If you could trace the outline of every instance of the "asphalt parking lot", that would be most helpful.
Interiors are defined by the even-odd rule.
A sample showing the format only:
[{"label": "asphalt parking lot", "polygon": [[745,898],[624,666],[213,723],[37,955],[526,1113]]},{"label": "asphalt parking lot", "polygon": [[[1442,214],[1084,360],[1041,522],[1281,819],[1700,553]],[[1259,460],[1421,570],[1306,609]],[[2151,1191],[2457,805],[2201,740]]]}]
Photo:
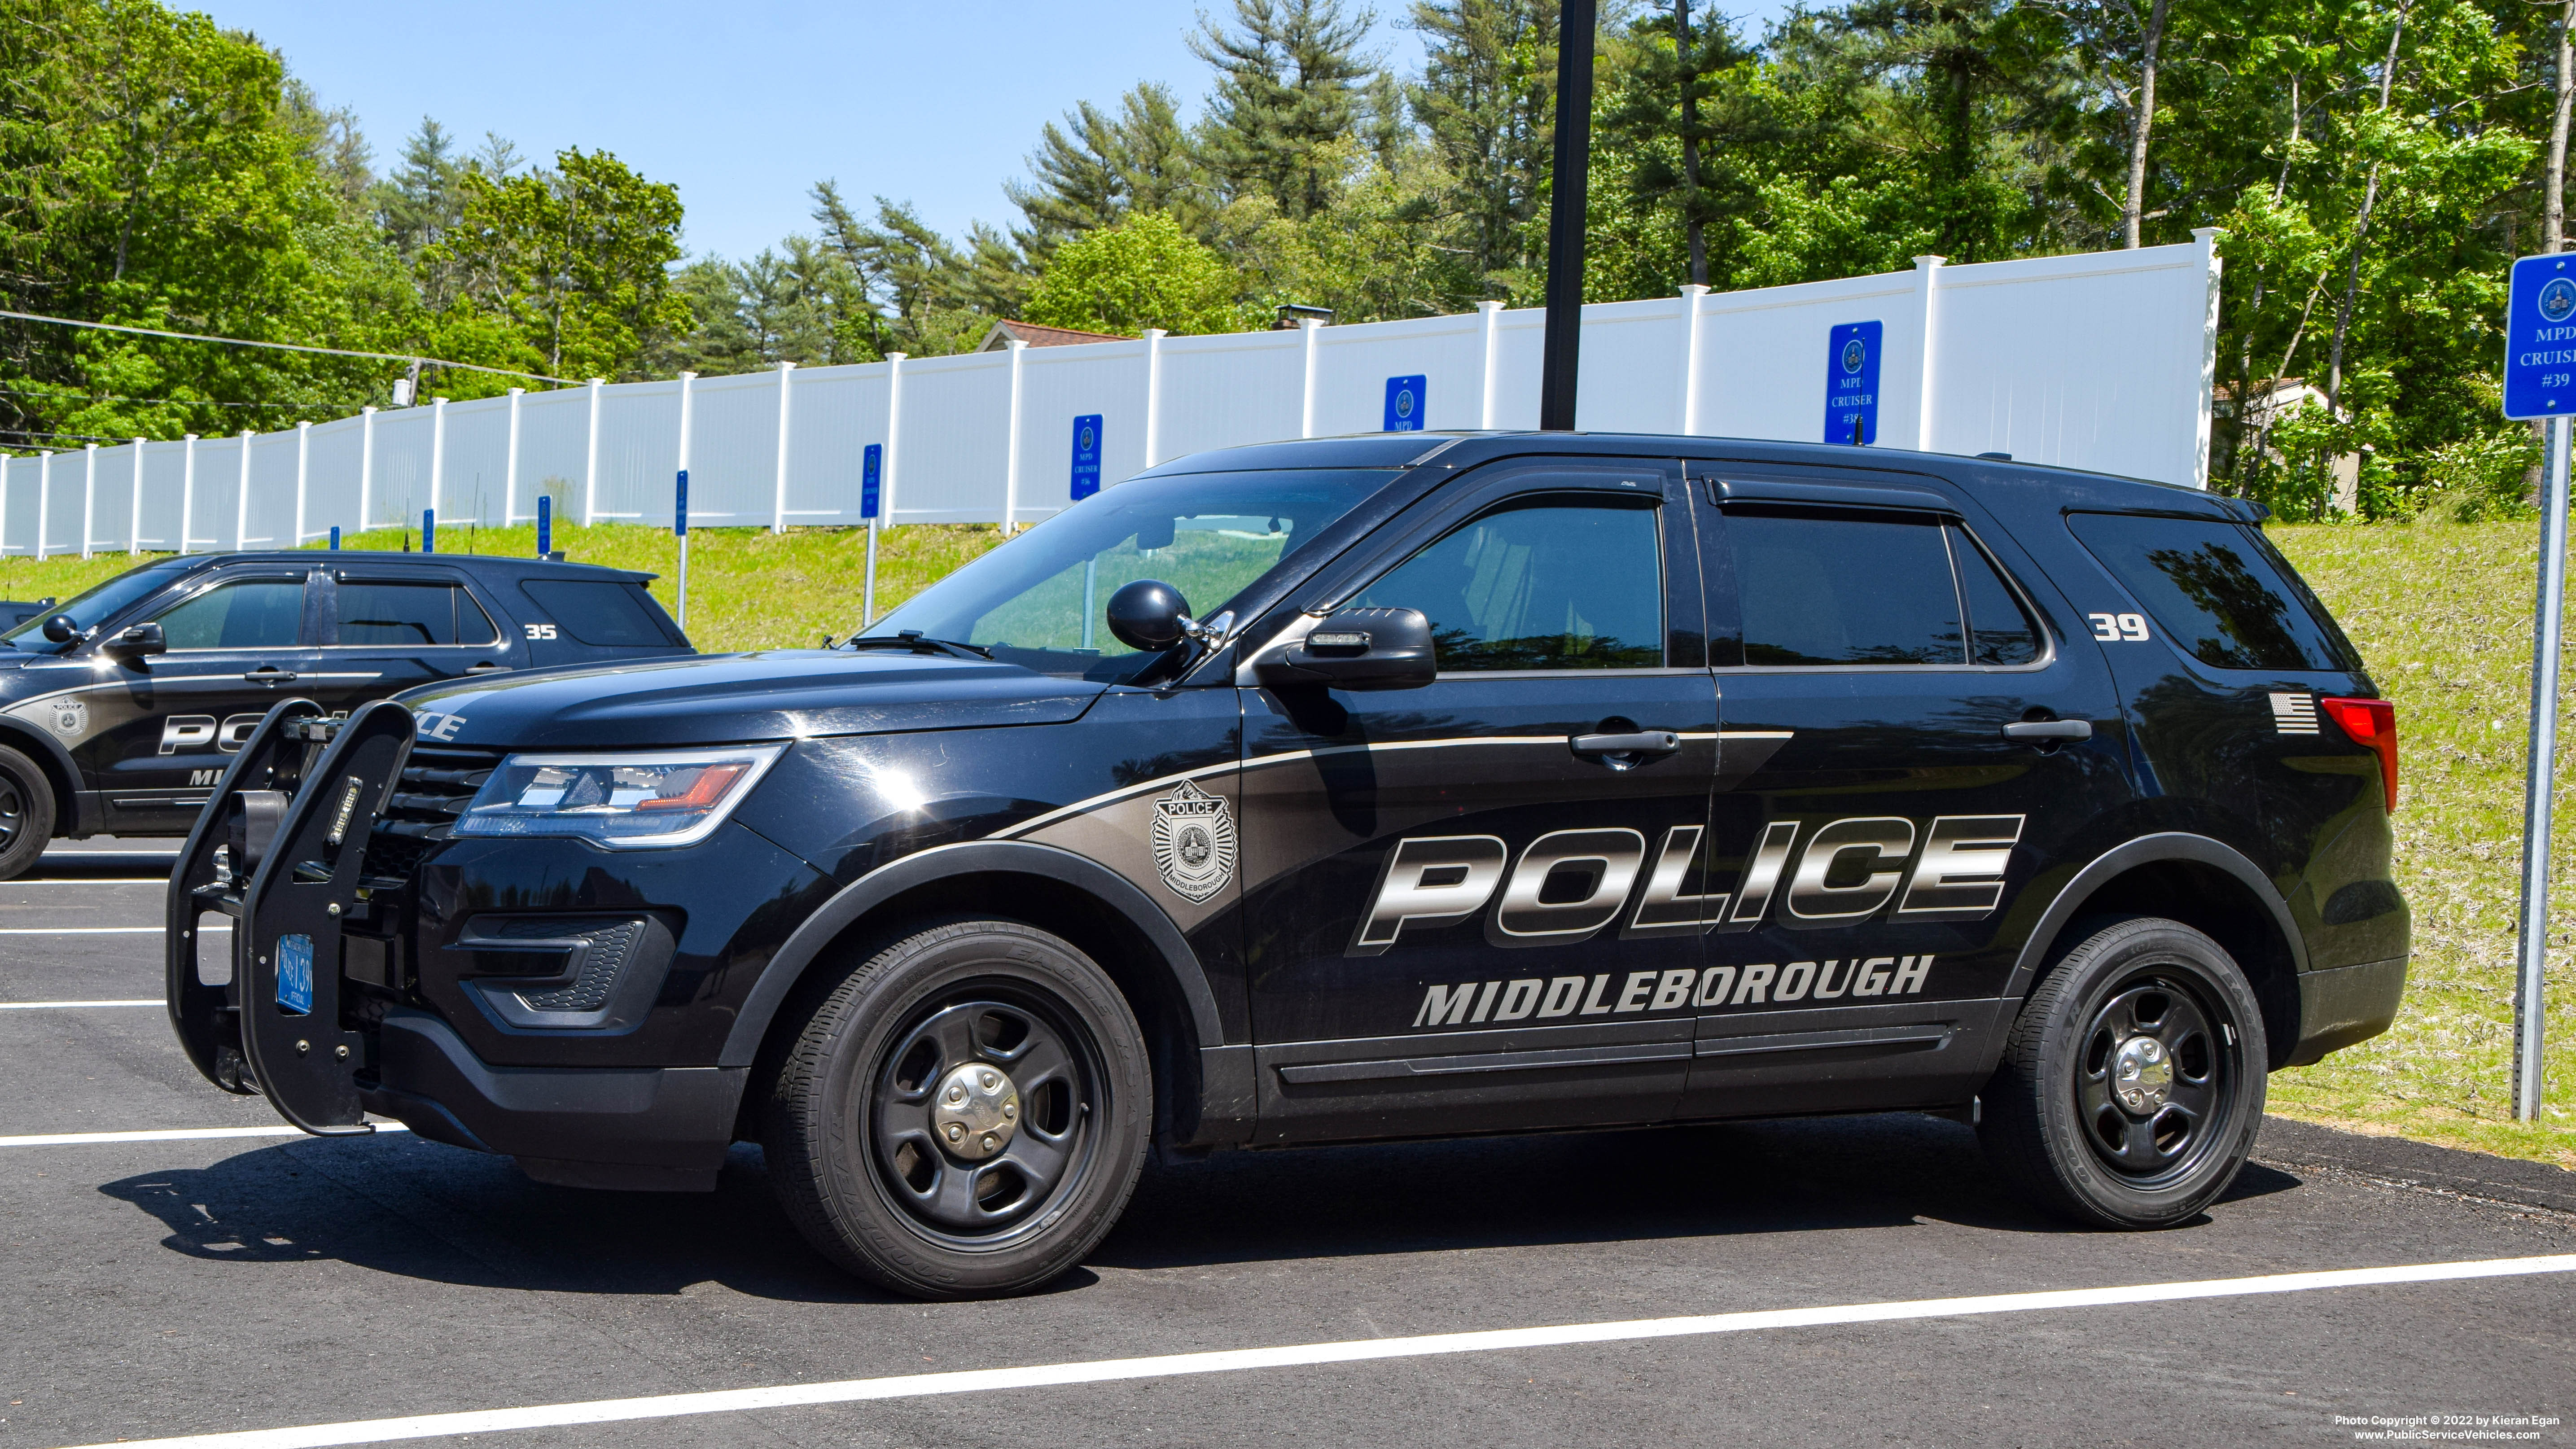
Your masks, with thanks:
[{"label": "asphalt parking lot", "polygon": [[508,1163],[391,1132],[333,1141],[280,1134],[267,1105],[213,1090],[181,1058],[160,1008],[160,841],[58,848],[33,878],[0,884],[0,1444],[73,1445],[214,1435],[261,1447],[422,1440],[498,1445],[1683,1444],[2161,1445],[2356,1441],[2379,1417],[2457,1442],[2575,1442],[2576,1198],[2538,1168],[2489,1184],[2477,1159],[2279,1129],[2224,1202],[2198,1224],[2150,1236],[2075,1232],[2028,1212],[1987,1180],[1966,1127],[1905,1116],[1222,1156],[1150,1169],[1124,1222],[1087,1267],[1031,1299],[931,1306],[888,1299],[831,1270],[770,1205],[758,1152],[739,1147],[714,1195],[615,1195],[533,1185]]}]

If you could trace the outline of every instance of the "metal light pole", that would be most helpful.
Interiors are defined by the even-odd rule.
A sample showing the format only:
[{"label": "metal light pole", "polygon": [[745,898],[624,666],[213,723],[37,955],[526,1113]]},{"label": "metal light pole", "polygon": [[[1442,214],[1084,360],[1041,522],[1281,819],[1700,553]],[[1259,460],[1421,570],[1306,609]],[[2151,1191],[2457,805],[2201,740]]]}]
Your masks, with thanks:
[{"label": "metal light pole", "polygon": [[2550,846],[2569,499],[2571,418],[2562,415],[2547,418],[2547,457],[2527,774],[2526,825],[2516,992],[2514,1082],[2515,1117],[2522,1121],[2536,1120],[2541,1111],[2545,968],[2547,955]]},{"label": "metal light pole", "polygon": [[1569,431],[1575,429],[1587,202],[1594,35],[1596,16],[1595,0],[1562,0],[1553,144],[1551,212],[1548,247],[1540,425],[1542,430]]}]

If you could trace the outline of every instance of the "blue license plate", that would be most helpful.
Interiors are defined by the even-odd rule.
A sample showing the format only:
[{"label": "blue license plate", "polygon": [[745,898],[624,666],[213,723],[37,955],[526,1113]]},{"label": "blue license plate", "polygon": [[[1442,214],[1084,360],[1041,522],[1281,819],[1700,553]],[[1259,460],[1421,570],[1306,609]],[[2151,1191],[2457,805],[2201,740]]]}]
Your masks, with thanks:
[{"label": "blue license plate", "polygon": [[281,937],[277,947],[277,1001],[280,1008],[290,1014],[310,1014],[313,1002],[313,942],[309,936],[297,934]]}]

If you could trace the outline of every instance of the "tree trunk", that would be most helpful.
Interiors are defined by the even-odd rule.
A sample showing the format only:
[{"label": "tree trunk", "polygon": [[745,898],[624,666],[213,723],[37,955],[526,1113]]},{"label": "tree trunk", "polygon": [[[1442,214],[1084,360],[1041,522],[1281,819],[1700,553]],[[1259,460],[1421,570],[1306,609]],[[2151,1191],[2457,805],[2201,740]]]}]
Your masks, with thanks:
[{"label": "tree trunk", "polygon": [[[2330,415],[2339,415],[2339,395],[2343,359],[2357,297],[2363,252],[2380,176],[2380,162],[2374,161],[2368,175],[2363,199],[2357,214],[2344,291],[2339,305],[2330,354],[2327,400]],[[2390,104],[2400,42],[2412,0],[2402,0],[2383,66],[2376,111],[2384,114]]]},{"label": "tree trunk", "polygon": [[2159,55],[2171,0],[2154,0],[2145,28],[2140,84],[2135,111],[2128,176],[2128,187],[2123,219],[2124,245],[2128,250],[2140,247],[2145,200],[2146,175]]},{"label": "tree trunk", "polygon": [[2571,53],[2571,27],[2576,25],[2576,0],[2570,0],[2561,15],[2556,52],[2556,94],[2545,185],[2543,252],[2554,253],[2564,250],[2565,175],[2572,99],[2576,99],[2576,91],[2571,91],[2571,69],[2576,69],[2576,54]]},{"label": "tree trunk", "polygon": [[[1686,185],[1685,213],[1690,283],[1707,286],[1705,231],[1700,210],[1700,160],[1696,134],[1698,111],[1695,83],[1697,62],[1692,53],[1691,0],[1673,0],[1677,58],[1681,67],[1681,151]],[[2576,8],[2576,0],[2570,0],[2571,8]]]}]

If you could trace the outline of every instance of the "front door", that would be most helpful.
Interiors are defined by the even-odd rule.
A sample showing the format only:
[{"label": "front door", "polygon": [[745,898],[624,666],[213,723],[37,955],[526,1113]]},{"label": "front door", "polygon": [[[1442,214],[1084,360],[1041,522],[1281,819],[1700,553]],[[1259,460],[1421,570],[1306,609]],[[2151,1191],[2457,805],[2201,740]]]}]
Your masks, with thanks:
[{"label": "front door", "polygon": [[1357,574],[1333,577],[1323,604],[1420,609],[1433,625],[1440,673],[1430,686],[1381,692],[1247,690],[1243,788],[1245,917],[1263,1141],[1317,1140],[1657,1120],[1676,1109],[1688,1054],[1701,950],[1698,873],[1716,726],[1689,509],[1675,469],[1648,462],[1529,467],[1459,480]]},{"label": "front door", "polygon": [[304,691],[318,659],[307,603],[309,569],[290,565],[254,565],[219,571],[147,616],[121,621],[119,628],[148,619],[162,627],[167,652],[116,664],[119,722],[94,736],[84,763],[105,800],[109,832],[184,833],[223,772],[271,706]]},{"label": "front door", "polygon": [[2016,1007],[2006,994],[2019,943],[2014,906],[2043,863],[2090,854],[2073,834],[2099,825],[2129,793],[2118,710],[2102,655],[2067,609],[1993,527],[1973,528],[1937,490],[1753,478],[1712,468],[1715,515],[1705,517],[1723,730],[1712,826],[1722,888],[1731,898],[1714,933],[1685,1111],[1695,1117],[1964,1103],[1976,1090],[1985,1048]]}]

